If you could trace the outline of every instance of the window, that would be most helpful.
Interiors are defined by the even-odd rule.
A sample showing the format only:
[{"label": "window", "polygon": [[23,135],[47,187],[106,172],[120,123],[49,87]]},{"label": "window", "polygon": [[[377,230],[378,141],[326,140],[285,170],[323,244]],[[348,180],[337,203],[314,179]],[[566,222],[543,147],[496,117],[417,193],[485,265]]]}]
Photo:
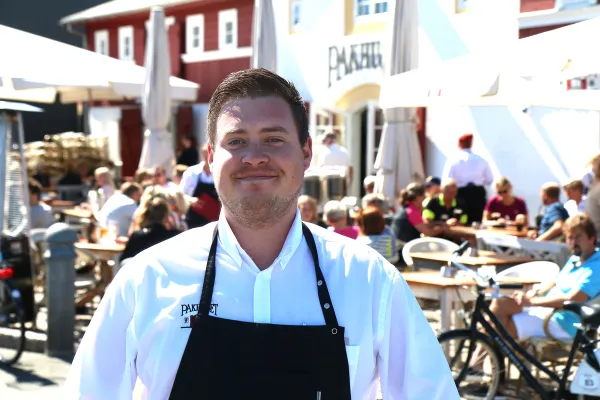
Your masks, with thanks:
[{"label": "window", "polygon": [[386,13],[388,10],[388,0],[356,0],[356,16],[361,17],[373,15]]},{"label": "window", "polygon": [[200,52],[203,52],[204,48],[204,14],[198,14],[196,15],[188,16],[186,19],[186,51],[188,54]]},{"label": "window", "polygon": [[95,52],[108,56],[109,55],[109,51],[108,30],[100,30],[95,32],[94,37],[94,48]]},{"label": "window", "polygon": [[219,11],[219,49],[228,49],[237,48],[238,42],[237,9],[231,9],[227,10]]},{"label": "window", "polygon": [[292,31],[296,31],[300,23],[301,4],[302,3],[298,0],[292,2],[291,9],[291,29]]},{"label": "window", "polygon": [[126,26],[124,27],[120,27],[118,31],[119,43],[119,59],[126,61],[134,61],[133,46],[133,26]]}]

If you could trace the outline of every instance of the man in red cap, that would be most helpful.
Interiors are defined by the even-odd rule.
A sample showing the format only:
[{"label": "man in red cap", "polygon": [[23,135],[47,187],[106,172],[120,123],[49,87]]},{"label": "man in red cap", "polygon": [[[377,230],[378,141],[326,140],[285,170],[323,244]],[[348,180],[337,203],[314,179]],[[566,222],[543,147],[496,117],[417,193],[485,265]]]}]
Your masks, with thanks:
[{"label": "man in red cap", "polygon": [[485,187],[491,184],[494,179],[491,169],[487,161],[480,156],[473,153],[471,149],[473,142],[473,134],[468,133],[461,136],[458,141],[459,153],[455,156],[448,159],[444,168],[443,179],[447,179],[452,178],[457,182],[458,188],[457,198],[463,201],[465,207],[465,211],[468,217],[468,223],[477,222],[481,222],[483,213],[486,203],[486,191]]}]

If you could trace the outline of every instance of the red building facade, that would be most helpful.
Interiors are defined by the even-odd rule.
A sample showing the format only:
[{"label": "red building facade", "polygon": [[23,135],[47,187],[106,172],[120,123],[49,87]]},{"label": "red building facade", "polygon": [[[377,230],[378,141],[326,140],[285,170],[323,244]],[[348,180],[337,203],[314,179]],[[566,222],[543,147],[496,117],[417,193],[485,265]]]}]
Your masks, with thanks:
[{"label": "red building facade", "polygon": [[[172,75],[200,84],[197,101],[199,105],[206,104],[217,86],[229,73],[250,67],[252,26],[254,0],[211,0],[185,1],[169,1],[165,9],[166,22],[168,26],[171,68]],[[166,2],[158,0],[148,0],[143,6],[124,3],[120,9],[118,2],[112,1],[64,18],[60,23],[80,29],[84,27],[87,49],[143,66],[146,40],[146,27],[151,7]],[[132,102],[102,104],[122,107],[120,124],[121,132],[121,155],[124,177],[133,174],[137,168],[143,141],[143,124],[139,104]],[[191,105],[180,105],[175,118],[175,133],[178,137],[198,131],[198,127],[194,127],[194,112]],[[101,104],[90,104],[95,107]]]}]

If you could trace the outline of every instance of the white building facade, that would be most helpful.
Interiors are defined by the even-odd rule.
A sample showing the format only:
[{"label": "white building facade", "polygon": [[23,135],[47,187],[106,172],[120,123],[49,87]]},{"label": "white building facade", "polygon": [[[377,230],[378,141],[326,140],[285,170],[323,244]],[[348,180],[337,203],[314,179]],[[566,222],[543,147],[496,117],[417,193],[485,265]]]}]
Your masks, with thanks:
[{"label": "white building facade", "polygon": [[[383,76],[383,62],[388,41],[386,26],[393,0],[287,0],[274,2],[278,39],[278,72],[295,83],[310,104],[311,135],[316,136],[328,131],[339,133],[341,141],[351,154],[356,175],[349,194],[360,195],[362,177],[376,172],[373,167],[384,120],[378,105],[380,86]],[[600,115],[594,111],[585,111],[532,108],[525,110],[508,107],[437,107],[427,109],[424,118],[424,154],[426,175],[440,175],[446,160],[456,149],[457,138],[468,131],[475,135],[474,150],[488,159],[496,176],[506,176],[512,181],[517,195],[525,198],[532,216],[540,206],[539,189],[547,181],[563,182],[568,178],[582,176],[585,160],[600,150]],[[584,7],[585,12],[552,10],[521,13],[519,0],[419,0],[419,66],[425,65],[478,51],[504,47],[518,41],[520,28],[576,22],[596,15],[598,7]]]}]

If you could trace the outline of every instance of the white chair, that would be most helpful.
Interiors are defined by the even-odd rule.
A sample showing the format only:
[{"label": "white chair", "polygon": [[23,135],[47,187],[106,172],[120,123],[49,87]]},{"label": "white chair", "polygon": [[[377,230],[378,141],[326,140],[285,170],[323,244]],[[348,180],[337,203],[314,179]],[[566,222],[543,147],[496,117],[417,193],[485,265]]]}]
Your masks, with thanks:
[{"label": "white chair", "polygon": [[407,266],[412,269],[413,267],[413,261],[409,254],[412,252],[436,252],[453,251],[458,249],[458,245],[448,240],[434,237],[426,237],[424,238],[415,239],[405,244],[402,250],[402,256]]},{"label": "white chair", "polygon": [[555,278],[559,274],[560,268],[556,263],[549,261],[533,261],[514,266],[501,272],[496,275],[495,279],[500,280],[504,277],[520,278],[527,279],[533,279],[542,278],[542,283],[534,285],[534,288],[539,288]]}]

